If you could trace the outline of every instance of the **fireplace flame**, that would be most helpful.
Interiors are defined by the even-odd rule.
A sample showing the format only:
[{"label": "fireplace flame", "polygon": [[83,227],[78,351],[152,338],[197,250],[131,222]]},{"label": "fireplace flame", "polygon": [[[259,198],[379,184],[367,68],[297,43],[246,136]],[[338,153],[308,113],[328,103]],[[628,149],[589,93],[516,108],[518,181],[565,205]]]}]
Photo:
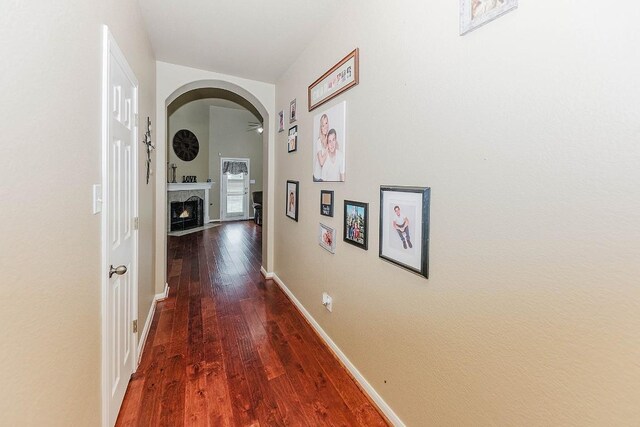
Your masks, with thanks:
[{"label": "fireplace flame", "polygon": [[181,214],[180,214],[179,218],[189,218],[189,213],[185,208]]}]

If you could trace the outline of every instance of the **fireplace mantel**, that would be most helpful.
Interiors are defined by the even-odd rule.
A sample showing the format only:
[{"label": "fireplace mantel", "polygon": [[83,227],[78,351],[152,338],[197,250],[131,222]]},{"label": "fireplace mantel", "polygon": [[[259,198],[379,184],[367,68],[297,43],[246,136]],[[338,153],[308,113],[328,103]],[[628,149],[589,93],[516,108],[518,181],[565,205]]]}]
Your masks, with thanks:
[{"label": "fireplace mantel", "polygon": [[[214,182],[205,182],[203,183],[167,183],[167,192],[176,192],[180,191],[191,192],[202,192],[204,203],[204,224],[206,225],[210,222],[209,213],[209,189],[210,191]],[[170,205],[170,201],[168,196],[167,203],[167,214],[169,217]],[[170,227],[170,218],[168,224]]]},{"label": "fireplace mantel", "polygon": [[167,183],[167,191],[182,191],[187,190],[185,191],[194,190],[210,190],[214,182],[206,182],[204,183]]}]

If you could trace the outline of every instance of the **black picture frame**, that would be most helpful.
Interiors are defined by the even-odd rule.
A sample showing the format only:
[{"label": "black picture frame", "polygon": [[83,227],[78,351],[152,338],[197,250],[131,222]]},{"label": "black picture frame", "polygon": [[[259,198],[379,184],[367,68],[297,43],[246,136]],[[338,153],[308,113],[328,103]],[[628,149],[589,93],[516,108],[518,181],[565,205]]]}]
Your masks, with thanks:
[{"label": "black picture frame", "polygon": [[292,152],[297,151],[297,140],[298,136],[297,134],[298,130],[298,126],[296,125],[289,128],[288,133],[287,145],[288,153]]},{"label": "black picture frame", "polygon": [[431,188],[425,187],[380,186],[379,257],[387,261],[428,279],[429,275],[429,248]]},{"label": "black picture frame", "polygon": [[369,204],[355,201],[346,200],[344,202],[343,231],[343,241],[365,250],[368,250],[369,224],[368,220],[369,214]]},{"label": "black picture frame", "polygon": [[[295,221],[298,222],[299,193],[299,181],[287,180],[286,184],[285,195],[285,212],[286,216]],[[293,194],[293,201],[290,199]]]},{"label": "black picture frame", "polygon": [[[320,190],[320,214],[324,216],[333,217],[334,215],[334,191],[330,190]],[[329,198],[329,203],[324,203],[327,197]]]}]

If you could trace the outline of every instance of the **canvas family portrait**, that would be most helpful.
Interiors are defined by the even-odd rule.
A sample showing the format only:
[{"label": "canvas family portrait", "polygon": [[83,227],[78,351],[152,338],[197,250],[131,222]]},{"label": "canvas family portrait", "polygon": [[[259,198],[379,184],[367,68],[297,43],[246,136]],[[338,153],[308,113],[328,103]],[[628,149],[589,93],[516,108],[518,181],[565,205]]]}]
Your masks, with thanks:
[{"label": "canvas family portrait", "polygon": [[423,276],[428,278],[428,248],[430,189],[425,187],[381,187],[380,216],[380,257],[399,265]]},{"label": "canvas family portrait", "polygon": [[368,249],[368,204],[353,201],[345,200],[344,205],[344,228],[343,240],[348,243],[352,244],[366,250]]},{"label": "canvas family portrait", "polygon": [[346,163],[346,100],[321,112],[314,117],[313,138],[313,180],[316,182],[341,182],[345,181]]}]

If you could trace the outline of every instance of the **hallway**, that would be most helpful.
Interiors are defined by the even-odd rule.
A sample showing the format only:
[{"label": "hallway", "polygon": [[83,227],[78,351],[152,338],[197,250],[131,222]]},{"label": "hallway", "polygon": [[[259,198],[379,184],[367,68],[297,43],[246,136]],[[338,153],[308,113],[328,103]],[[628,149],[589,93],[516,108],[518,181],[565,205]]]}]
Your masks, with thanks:
[{"label": "hallway", "polygon": [[170,293],[168,298],[158,304],[138,371],[132,377],[117,422],[117,426],[270,426],[277,425],[310,426],[335,425],[366,426],[387,425],[383,418],[275,283],[261,277],[261,229],[251,221],[226,224],[185,236],[169,238],[168,265]]}]

